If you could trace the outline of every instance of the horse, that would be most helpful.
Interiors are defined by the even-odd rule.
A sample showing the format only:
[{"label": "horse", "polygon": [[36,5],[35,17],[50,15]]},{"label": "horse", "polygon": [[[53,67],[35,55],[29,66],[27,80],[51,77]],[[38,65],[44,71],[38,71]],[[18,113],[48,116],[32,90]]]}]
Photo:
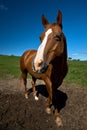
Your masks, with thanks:
[{"label": "horse", "polygon": [[35,100],[38,100],[37,93],[35,87],[36,80],[39,79],[43,80],[45,82],[47,91],[48,93],[48,97],[46,103],[46,112],[49,114],[51,111],[51,106],[50,108],[51,102],[54,107],[54,112],[56,124],[59,126],[62,125],[62,121],[59,115],[59,112],[57,108],[57,102],[56,93],[57,89],[62,83],[68,71],[67,58],[67,46],[66,39],[65,35],[62,30],[62,13],[59,9],[57,17],[57,22],[53,23],[49,23],[45,16],[43,14],[42,17],[42,23],[44,27],[44,31],[40,36],[40,41],[41,43],[37,50],[28,50],[23,53],[20,60],[21,77],[23,80],[23,81],[25,88],[25,97],[28,98],[28,91],[26,86],[27,84],[27,76],[28,72],[30,74],[32,78],[31,81],[33,92],[33,94],[35,98]]}]

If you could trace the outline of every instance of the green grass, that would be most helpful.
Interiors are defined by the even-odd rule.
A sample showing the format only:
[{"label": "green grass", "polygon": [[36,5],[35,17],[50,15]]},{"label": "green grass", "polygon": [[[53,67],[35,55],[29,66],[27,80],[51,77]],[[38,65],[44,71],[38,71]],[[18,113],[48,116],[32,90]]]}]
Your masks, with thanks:
[{"label": "green grass", "polygon": [[14,56],[7,56],[3,55],[5,56],[1,55],[0,56],[0,79],[14,78],[19,77],[20,73],[20,68],[19,70],[20,64],[19,65],[20,57]]},{"label": "green grass", "polygon": [[72,61],[68,61],[68,64],[69,68],[68,73],[65,79],[65,82],[72,83],[74,83],[81,86],[86,86],[87,88],[87,61],[78,61],[74,60]]},{"label": "green grass", "polygon": [[[71,83],[72,83],[82,86],[86,86],[87,88],[87,61],[76,61],[72,60],[74,61],[68,61],[69,70],[67,75],[65,79],[64,78],[64,82]],[[19,77],[21,72],[20,71],[20,57],[14,56],[10,56],[0,55],[0,79],[4,79],[17,78]]]}]

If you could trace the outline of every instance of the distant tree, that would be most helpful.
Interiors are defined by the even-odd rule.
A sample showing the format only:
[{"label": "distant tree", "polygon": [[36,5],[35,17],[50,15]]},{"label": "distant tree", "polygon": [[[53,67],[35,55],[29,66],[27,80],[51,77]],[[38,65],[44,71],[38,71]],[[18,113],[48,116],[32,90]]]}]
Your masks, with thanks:
[{"label": "distant tree", "polygon": [[72,58],[70,57],[68,57],[68,60],[72,60]]},{"label": "distant tree", "polygon": [[80,61],[80,59],[77,59],[77,61]]},{"label": "distant tree", "polygon": [[12,53],[10,56],[14,56]]}]

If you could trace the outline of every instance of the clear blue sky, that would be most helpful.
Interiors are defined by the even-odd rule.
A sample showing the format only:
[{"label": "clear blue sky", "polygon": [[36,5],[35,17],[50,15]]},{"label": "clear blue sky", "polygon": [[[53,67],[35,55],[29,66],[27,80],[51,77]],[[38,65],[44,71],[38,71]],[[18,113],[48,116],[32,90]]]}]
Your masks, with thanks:
[{"label": "clear blue sky", "polygon": [[73,57],[71,58],[76,59],[87,60],[87,1],[85,0],[0,0],[0,54],[11,55],[16,55],[20,56],[25,50],[30,49],[37,49],[40,43],[39,36],[44,30],[43,26],[41,22],[41,17],[43,13],[47,18],[49,22],[56,22],[56,17],[59,9],[60,11],[61,9],[63,16],[63,31],[65,34],[67,39],[68,57]]}]

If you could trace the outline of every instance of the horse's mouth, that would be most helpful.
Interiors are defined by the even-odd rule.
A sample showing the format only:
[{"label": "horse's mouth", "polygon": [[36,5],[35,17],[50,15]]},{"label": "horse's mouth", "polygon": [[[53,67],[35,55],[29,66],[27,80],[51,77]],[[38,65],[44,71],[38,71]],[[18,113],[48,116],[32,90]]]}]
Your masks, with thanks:
[{"label": "horse's mouth", "polygon": [[39,74],[44,73],[45,73],[48,67],[47,63],[46,65],[45,63],[44,66],[37,70],[36,71],[34,64],[34,60],[32,63],[32,68],[34,72]]}]

